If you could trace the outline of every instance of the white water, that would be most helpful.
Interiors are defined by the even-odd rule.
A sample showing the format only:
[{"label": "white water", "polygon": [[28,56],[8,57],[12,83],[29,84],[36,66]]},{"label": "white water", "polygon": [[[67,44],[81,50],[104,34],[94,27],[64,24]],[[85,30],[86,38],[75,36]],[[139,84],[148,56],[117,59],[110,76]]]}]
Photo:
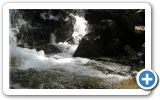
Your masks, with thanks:
[{"label": "white water", "polygon": [[74,40],[74,43],[78,45],[81,40],[83,37],[84,36],[87,34],[87,27],[88,23],[83,17],[75,16],[74,17],[76,20],[76,22],[74,26],[74,34],[73,32],[72,36]]},{"label": "white water", "polygon": [[[23,48],[19,47],[16,46],[17,42],[15,37],[16,33],[11,29],[10,34],[10,53],[11,57],[10,59],[14,60],[16,63],[16,67],[24,70],[27,69],[32,68],[44,70],[49,69],[61,70],[78,75],[84,75],[94,77],[104,78],[117,80],[118,81],[119,80],[128,79],[132,77],[128,74],[129,66],[124,66],[114,63],[104,63],[93,60],[88,59],[86,58],[76,57],[72,57],[72,56],[77,48],[80,40],[82,39],[85,34],[87,34],[87,21],[83,18],[78,16],[74,16],[76,19],[76,23],[74,27],[74,32],[72,36],[74,40],[75,44],[69,44],[68,42],[64,42],[56,43],[55,42],[56,37],[52,34],[51,39],[51,41],[53,44],[61,47],[63,51],[63,53],[49,55],[49,57],[46,57],[44,52],[43,50],[39,51],[39,52],[34,49]],[[109,71],[111,71],[114,73],[109,73]],[[120,73],[124,75],[124,76],[118,74]],[[9,65],[11,66],[9,67],[15,67],[13,66]]]},{"label": "white water", "polygon": [[72,35],[74,43],[75,44],[70,44],[67,42],[61,42],[57,43],[55,42],[56,38],[54,34],[51,35],[51,43],[58,46],[62,48],[63,53],[65,53],[65,55],[69,55],[72,56],[76,50],[79,44],[79,43],[83,37],[84,36],[87,34],[88,23],[84,18],[77,15],[69,14],[72,16],[76,19],[76,21],[74,27],[74,31]]},{"label": "white water", "polygon": [[[11,50],[10,51],[10,55],[14,58],[15,58],[17,63],[17,67],[24,70],[29,68],[44,69],[52,68],[53,69],[60,69],[69,72],[74,73],[80,75],[86,75],[94,77],[98,77],[102,78],[109,77],[108,72],[106,71],[111,70],[115,73],[111,74],[118,79],[120,79],[119,75],[116,73],[118,73],[122,72],[122,74],[128,72],[128,66],[124,66],[113,63],[101,63],[94,60],[86,59],[88,58],[74,57],[76,58],[70,57],[65,57],[57,59],[56,57],[54,58],[53,56],[49,57],[45,57],[45,55],[43,51],[39,51],[38,53],[35,49],[19,48],[21,47],[10,46]],[[97,67],[105,69],[105,72],[100,71],[95,69],[94,66],[99,66]],[[123,76],[123,78],[129,78],[129,76]],[[115,74],[117,74],[117,75],[113,75]]]}]

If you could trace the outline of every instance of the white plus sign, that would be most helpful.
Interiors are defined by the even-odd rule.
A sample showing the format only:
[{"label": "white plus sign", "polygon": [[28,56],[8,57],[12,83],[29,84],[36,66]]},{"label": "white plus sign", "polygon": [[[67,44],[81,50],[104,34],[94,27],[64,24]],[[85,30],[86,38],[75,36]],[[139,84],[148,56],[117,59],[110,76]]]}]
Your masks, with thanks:
[{"label": "white plus sign", "polygon": [[148,85],[150,80],[151,81],[152,81],[152,77],[151,79],[147,73],[145,78],[142,78],[143,82],[144,80],[147,86]]}]

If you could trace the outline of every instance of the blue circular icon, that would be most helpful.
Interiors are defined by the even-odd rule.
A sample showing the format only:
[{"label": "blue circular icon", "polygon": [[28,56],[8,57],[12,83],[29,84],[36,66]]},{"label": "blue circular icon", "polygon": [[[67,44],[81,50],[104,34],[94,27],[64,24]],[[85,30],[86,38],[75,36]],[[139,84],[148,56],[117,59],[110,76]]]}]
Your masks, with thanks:
[{"label": "blue circular icon", "polygon": [[151,70],[144,70],[146,69],[142,70],[138,73],[136,80],[137,78],[137,82],[138,84],[142,89],[149,90],[155,87],[157,83],[157,74]]}]

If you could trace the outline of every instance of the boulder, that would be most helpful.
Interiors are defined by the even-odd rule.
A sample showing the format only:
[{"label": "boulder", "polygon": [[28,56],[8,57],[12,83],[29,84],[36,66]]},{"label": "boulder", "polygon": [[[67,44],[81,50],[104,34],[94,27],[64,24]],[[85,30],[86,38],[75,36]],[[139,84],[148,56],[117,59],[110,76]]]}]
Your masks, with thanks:
[{"label": "boulder", "polygon": [[59,53],[62,52],[61,48],[57,46],[50,44],[46,44],[44,45],[37,45],[32,48],[34,48],[39,51],[42,50],[46,53],[45,54]]},{"label": "boulder", "polygon": [[86,13],[85,18],[88,22],[89,26],[89,30],[90,32],[81,40],[79,45],[75,53],[74,54],[75,57],[99,57],[103,56],[112,57],[119,57],[126,56],[137,59],[138,56],[137,55],[138,52],[142,52],[142,45],[144,44],[145,40],[145,34],[144,30],[140,32],[135,30],[135,27],[139,25],[144,26],[144,20],[145,22],[144,14],[144,10],[134,9],[132,10],[86,10],[85,15]]}]

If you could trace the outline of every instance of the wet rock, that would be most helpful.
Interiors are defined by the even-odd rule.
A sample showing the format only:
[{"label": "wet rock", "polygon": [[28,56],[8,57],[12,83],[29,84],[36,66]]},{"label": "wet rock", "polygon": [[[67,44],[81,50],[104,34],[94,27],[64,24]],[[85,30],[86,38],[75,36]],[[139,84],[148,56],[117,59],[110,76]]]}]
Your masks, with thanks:
[{"label": "wet rock", "polygon": [[41,43],[39,44],[35,44],[31,46],[19,44],[18,47],[27,48],[32,49],[36,49],[38,51],[43,50],[45,54],[50,54],[57,53],[61,53],[62,52],[62,48],[58,46],[51,44],[45,43]]},{"label": "wet rock", "polygon": [[124,45],[124,50],[125,50],[128,56],[130,56],[130,58],[128,59],[136,60],[140,59],[139,58],[135,50],[129,46],[127,44],[125,47]]},{"label": "wet rock", "polygon": [[69,73],[66,72],[53,69],[47,69],[43,70],[39,69],[32,69],[32,68],[30,69],[23,70],[19,69],[10,69],[10,88],[15,89],[19,88],[22,89],[26,88],[29,89],[85,89],[91,89],[95,88],[96,89],[112,88],[112,86],[110,86],[110,84],[103,83],[102,79],[95,77],[84,76],[80,76],[75,74]]},{"label": "wet rock", "polygon": [[[45,53],[51,53],[51,51],[59,52],[60,50],[54,46],[48,45],[51,41],[51,34],[54,34],[56,38],[55,41],[56,42],[62,42],[66,41],[72,43],[73,43],[73,39],[71,37],[74,30],[74,27],[75,19],[72,15],[71,17],[70,14],[72,11],[73,10],[62,10],[64,9],[58,10],[31,10],[33,9],[29,10],[20,9],[22,10],[18,10],[14,11],[10,10],[12,26],[18,28],[19,30],[19,34],[17,34],[18,45],[21,47],[32,48],[36,48],[37,50],[44,49]],[[24,24],[21,23],[24,22]],[[50,49],[52,50],[49,50]],[[56,50],[53,50],[54,49]]]},{"label": "wet rock", "polygon": [[[119,29],[116,24],[115,21],[108,19],[104,19],[106,20],[100,20],[100,22],[95,25],[92,26],[94,30],[86,35],[82,40],[79,45],[74,55],[74,56],[87,57],[93,57],[108,56],[112,57],[116,56],[120,56],[122,52],[123,53],[124,53],[123,48],[124,44],[120,36],[121,33],[122,35],[124,34],[120,32]],[[85,51],[85,52],[83,51],[84,49]]]},{"label": "wet rock", "polygon": [[32,47],[39,51],[42,50],[46,53],[45,54],[59,53],[62,52],[61,48],[57,46],[50,44],[47,44],[43,45],[39,45]]},{"label": "wet rock", "polygon": [[[125,56],[137,59],[139,58],[137,55],[138,52],[142,52],[142,45],[144,44],[145,40],[145,34],[143,29],[139,30],[144,32],[140,32],[135,31],[135,27],[137,26],[145,26],[143,25],[145,24],[144,21],[145,21],[144,14],[144,10],[135,9],[131,10],[86,10],[85,14],[85,18],[88,22],[89,26],[89,31],[90,31],[81,41],[74,55],[76,58],[77,56],[84,57],[98,57],[102,56],[113,57],[121,57]],[[126,45],[129,47],[128,49],[126,46]]]},{"label": "wet rock", "polygon": [[61,20],[60,25],[53,33],[56,37],[56,41],[57,43],[61,42],[65,42],[65,41],[73,43],[71,42],[73,42],[72,35],[72,34],[74,30],[74,26],[75,20],[72,16],[68,16],[66,20],[67,21],[62,21]]}]

